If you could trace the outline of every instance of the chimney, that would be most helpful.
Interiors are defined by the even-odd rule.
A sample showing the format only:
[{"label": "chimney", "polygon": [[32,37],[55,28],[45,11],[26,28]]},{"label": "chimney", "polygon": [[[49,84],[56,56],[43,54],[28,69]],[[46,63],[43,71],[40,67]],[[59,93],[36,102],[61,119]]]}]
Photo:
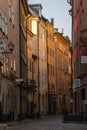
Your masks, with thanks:
[{"label": "chimney", "polygon": [[61,34],[63,37],[64,32],[64,28],[62,28]]},{"label": "chimney", "polygon": [[51,23],[53,26],[54,28],[54,18],[51,18]]}]

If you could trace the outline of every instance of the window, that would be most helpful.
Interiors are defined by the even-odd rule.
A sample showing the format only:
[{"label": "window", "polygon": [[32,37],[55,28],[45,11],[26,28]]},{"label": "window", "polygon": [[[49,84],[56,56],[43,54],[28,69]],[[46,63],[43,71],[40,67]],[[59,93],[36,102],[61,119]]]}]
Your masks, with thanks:
[{"label": "window", "polygon": [[49,63],[48,65],[48,75],[49,73]]},{"label": "window", "polygon": [[11,56],[10,63],[12,69],[13,67],[12,58]]},{"label": "window", "polygon": [[16,72],[16,57],[14,56],[15,57],[11,57],[10,60],[10,65],[12,70]]},{"label": "window", "polygon": [[13,65],[13,69],[16,73],[16,58],[14,57]]},{"label": "window", "polygon": [[3,12],[2,13],[2,31],[4,34],[5,30],[5,18]]},{"label": "window", "polygon": [[50,65],[51,71],[51,76],[52,74],[52,65]]},{"label": "window", "polygon": [[11,10],[12,10],[11,14],[12,12],[12,23],[14,26],[14,10],[12,6]]},{"label": "window", "polygon": [[54,56],[54,49],[53,51],[53,58]]},{"label": "window", "polygon": [[7,23],[7,19],[2,11],[0,9],[0,28],[5,35],[6,37],[8,34],[8,30]]},{"label": "window", "polygon": [[44,41],[46,40],[46,30],[41,26],[39,26],[39,31],[40,33],[39,34],[41,39]]},{"label": "window", "polygon": [[8,36],[8,30],[7,23],[7,19],[5,17],[5,36]]},{"label": "window", "polygon": [[45,70],[45,84],[47,81],[47,72]]},{"label": "window", "polygon": [[9,61],[8,57],[4,56],[3,57],[3,64],[2,69],[2,73],[4,73],[4,75],[7,75],[9,68]]},{"label": "window", "polygon": [[51,48],[50,50],[50,57],[51,55]]},{"label": "window", "polygon": [[53,68],[53,76],[55,75],[54,72],[55,74],[54,69],[54,65]]},{"label": "window", "polygon": [[37,23],[34,19],[32,22],[32,32],[35,34],[37,34]]},{"label": "window", "polygon": [[11,6],[9,6],[9,17],[11,21]]},{"label": "window", "polygon": [[32,71],[32,63],[31,59],[29,59],[30,63],[29,61],[29,69],[31,73]]},{"label": "window", "polygon": [[49,56],[49,47],[47,47],[47,53]]},{"label": "window", "polygon": [[9,17],[13,25],[14,25],[14,10],[10,2],[10,0],[8,0],[9,8]]},{"label": "window", "polygon": [[6,69],[7,73],[9,69],[9,60],[10,59],[6,58]]}]

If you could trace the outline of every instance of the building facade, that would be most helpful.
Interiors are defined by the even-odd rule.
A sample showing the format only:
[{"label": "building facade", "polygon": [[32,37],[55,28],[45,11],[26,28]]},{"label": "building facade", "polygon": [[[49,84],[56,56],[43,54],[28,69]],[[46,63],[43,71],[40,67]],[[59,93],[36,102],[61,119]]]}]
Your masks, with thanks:
[{"label": "building facade", "polygon": [[71,65],[70,61],[71,61],[70,51],[69,47],[70,49],[70,41],[66,39],[67,38],[62,35],[64,34],[60,34],[55,28],[54,32],[54,36],[56,47],[56,76],[57,80],[56,82],[57,86],[58,100],[57,98],[58,113],[63,113],[70,112],[70,94],[69,89],[71,86],[71,67],[70,63]]},{"label": "building facade", "polygon": [[32,54],[36,56],[37,56],[37,60],[35,62],[36,78],[35,78],[37,86],[36,105],[36,110],[39,115],[45,115],[47,112],[47,108],[48,110],[47,106],[48,102],[47,104],[47,90],[48,92],[47,85],[47,58],[46,37],[46,26],[44,21],[42,20],[41,15],[42,5],[38,4],[34,4],[36,5],[29,5],[30,8],[29,8],[32,14],[32,31],[34,35],[32,42]]},{"label": "building facade", "polygon": [[86,6],[87,2],[86,0],[79,0],[75,1],[71,0],[73,1],[69,1],[72,7],[71,11],[72,19],[72,38],[73,44],[72,42],[73,56],[73,79],[74,85],[73,92],[74,108],[74,113],[76,114],[80,114],[78,115],[84,114],[85,116],[86,110],[87,112],[85,105],[86,107],[87,101],[87,73],[86,75],[87,69],[87,65],[85,61],[84,62],[84,57],[85,55],[85,60],[87,59],[87,48],[86,50],[87,42],[87,35],[86,37],[87,32],[86,29],[87,27],[86,18],[87,20],[86,16],[87,10]]},{"label": "building facade", "polygon": [[19,0],[21,1],[14,0],[16,1],[6,0],[8,1],[0,2],[0,40],[2,47],[3,45],[3,50],[1,50],[0,58],[1,68],[1,81],[0,79],[1,87],[0,91],[1,107],[1,112],[2,110],[4,117],[5,115],[5,119],[8,118],[12,120],[15,119],[15,120],[19,117],[17,116],[23,115],[25,116],[27,112],[28,102],[27,104],[28,94],[28,88],[27,90],[28,85],[26,84],[28,84],[27,79],[28,81],[28,68],[27,49],[27,29],[26,31],[27,23],[27,19],[29,12],[28,8],[27,1]]},{"label": "building facade", "polygon": [[15,120],[17,117],[16,115],[19,114],[19,98],[20,96],[19,91],[19,87],[17,87],[15,81],[18,76],[19,78],[19,66],[16,65],[19,64],[19,53],[17,47],[18,49],[18,41],[15,39],[17,38],[16,27],[17,24],[15,20],[16,20],[16,9],[15,11],[16,5],[16,1],[12,1],[8,0],[6,1],[0,1],[0,45],[2,45],[2,48],[0,52],[0,112],[3,116],[3,119],[11,119],[11,114],[14,110],[15,112]]},{"label": "building facade", "polygon": [[34,93],[34,87],[31,87],[34,85],[35,75],[35,68],[34,70],[35,66],[35,59],[37,59],[33,57],[35,57],[32,53],[32,45],[31,47],[33,36],[34,38],[34,35],[31,30],[32,30],[32,25],[31,27],[32,23],[32,14],[30,14],[32,13],[28,14],[27,21],[27,49],[28,63],[28,83],[29,87],[28,92],[28,101],[27,114],[28,118],[29,117],[33,116],[34,112],[33,107],[34,109],[34,96],[35,98]]},{"label": "building facade", "polygon": [[28,105],[27,101],[28,93],[27,95],[28,91],[27,93],[28,89],[27,90],[28,86],[28,80],[27,82],[28,78],[28,64],[27,49],[27,20],[29,12],[28,7],[27,1],[26,0],[24,1],[25,0],[20,0],[19,3],[19,47],[20,57],[19,55],[20,59],[20,79],[24,80],[22,82],[21,84],[20,82],[20,113],[21,117],[23,115],[25,117],[27,113],[27,106],[28,108],[27,104]]},{"label": "building facade", "polygon": [[57,110],[57,96],[58,96],[56,92],[56,64],[55,49],[54,35],[53,31],[54,27],[53,23],[53,19],[52,18],[50,23],[49,21],[46,22],[47,26],[47,64],[48,74],[47,72],[48,76],[48,108],[49,106],[48,110],[49,114],[56,114]]},{"label": "building facade", "polygon": [[70,83],[70,66],[69,62],[70,58],[69,47],[69,42],[62,35],[58,33],[54,33],[53,18],[52,18],[50,23],[42,14],[42,4],[27,5],[27,0],[8,0],[6,1],[0,2],[0,115],[3,115],[3,119],[12,120],[16,120],[18,119],[37,115],[38,116],[42,116],[48,114],[52,114],[61,113],[64,107],[70,110],[69,103],[70,99],[69,98],[68,91]]}]

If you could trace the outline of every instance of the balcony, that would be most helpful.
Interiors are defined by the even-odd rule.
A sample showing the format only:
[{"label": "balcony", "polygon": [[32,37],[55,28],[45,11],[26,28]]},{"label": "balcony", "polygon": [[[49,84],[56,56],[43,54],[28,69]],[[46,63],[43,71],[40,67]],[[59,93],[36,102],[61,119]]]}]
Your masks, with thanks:
[{"label": "balcony", "polygon": [[82,43],[86,48],[87,46],[87,26],[86,28],[82,28],[80,32],[80,39]]}]

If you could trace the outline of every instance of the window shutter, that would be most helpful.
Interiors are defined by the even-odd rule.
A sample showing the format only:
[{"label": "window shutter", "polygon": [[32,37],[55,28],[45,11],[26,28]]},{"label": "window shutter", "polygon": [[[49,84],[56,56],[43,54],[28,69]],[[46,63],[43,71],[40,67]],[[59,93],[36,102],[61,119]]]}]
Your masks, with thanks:
[{"label": "window shutter", "polygon": [[5,17],[5,36],[8,36],[8,32],[7,23],[7,19]]}]

